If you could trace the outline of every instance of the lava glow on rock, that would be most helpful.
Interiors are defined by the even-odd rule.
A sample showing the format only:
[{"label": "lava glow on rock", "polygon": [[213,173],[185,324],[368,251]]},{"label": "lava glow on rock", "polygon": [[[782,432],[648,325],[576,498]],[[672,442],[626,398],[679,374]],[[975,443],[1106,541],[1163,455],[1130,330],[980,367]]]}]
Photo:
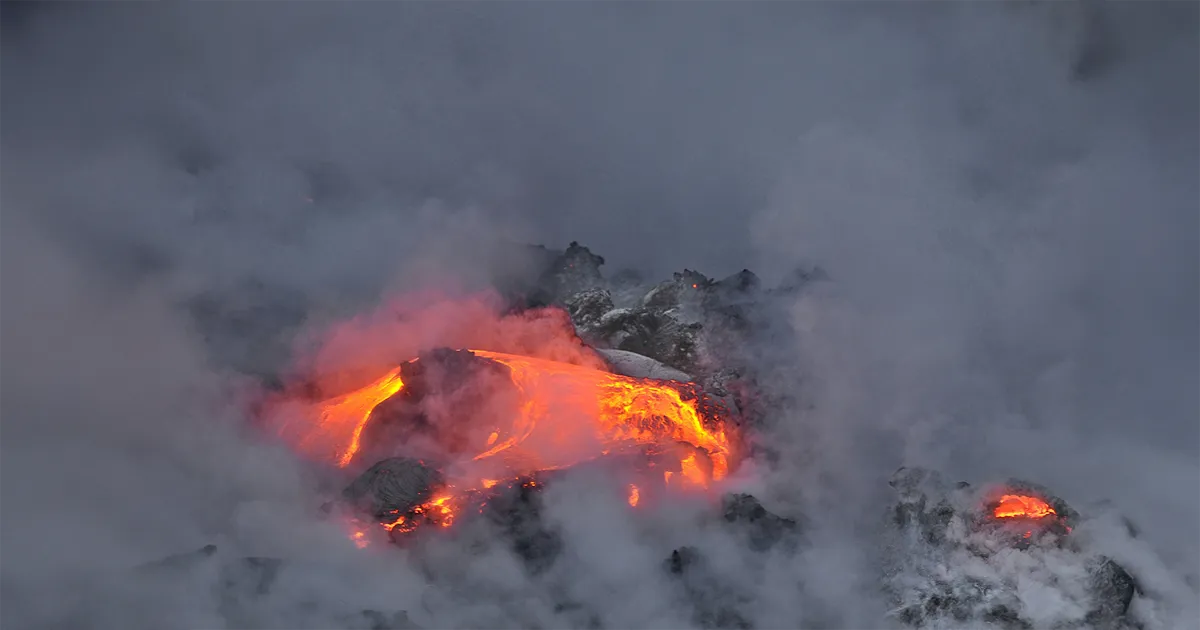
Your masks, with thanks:
[{"label": "lava glow on rock", "polygon": [[1000,495],[991,511],[991,516],[999,522],[1011,522],[1035,528],[1026,530],[1021,536],[1026,539],[1032,538],[1034,531],[1056,531],[1060,534],[1069,534],[1072,530],[1065,520],[1046,500],[1033,495],[1008,493]]},{"label": "lava glow on rock", "polygon": [[1036,519],[1056,515],[1056,511],[1047,503],[1038,497],[1010,494],[1000,496],[999,502],[993,511],[993,516],[997,518],[1027,518]]},{"label": "lava glow on rock", "polygon": [[[629,377],[582,366],[533,357],[471,349],[472,355],[503,365],[520,396],[515,415],[507,425],[493,428],[478,452],[461,454],[470,462],[491,462],[486,474],[460,472],[481,468],[459,467],[443,488],[436,489],[434,498],[408,513],[379,524],[392,533],[411,531],[425,521],[448,527],[458,512],[480,506],[485,492],[507,479],[519,483],[545,471],[562,469],[636,447],[675,459],[659,474],[666,488],[705,488],[728,474],[732,449],[722,421],[709,411],[695,385]],[[365,461],[364,432],[377,406],[405,390],[401,365],[362,388],[318,404],[317,420],[300,439],[305,451],[331,453],[331,461],[344,468],[371,463]],[[631,486],[628,503],[636,507],[642,497],[636,486]],[[356,543],[363,537],[354,533]]]}]

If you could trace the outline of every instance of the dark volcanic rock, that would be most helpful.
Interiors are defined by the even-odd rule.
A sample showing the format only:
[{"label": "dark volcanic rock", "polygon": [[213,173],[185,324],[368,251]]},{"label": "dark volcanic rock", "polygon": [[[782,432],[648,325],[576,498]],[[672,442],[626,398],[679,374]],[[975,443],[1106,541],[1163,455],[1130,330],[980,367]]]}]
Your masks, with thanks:
[{"label": "dark volcanic rock", "polygon": [[606,285],[599,268],[605,263],[603,257],[594,254],[586,247],[572,241],[564,252],[557,256],[543,275],[539,283],[543,297],[548,303],[561,304],[570,296],[581,291],[597,288],[602,288]]},{"label": "dark volcanic rock", "polygon": [[699,551],[695,547],[685,546],[673,551],[670,557],[664,561],[664,567],[671,575],[681,575],[690,567],[696,564],[700,559]]},{"label": "dark volcanic rock", "polygon": [[[899,495],[888,515],[889,530],[884,584],[896,604],[895,616],[906,624],[919,627],[941,624],[966,625],[983,621],[1005,628],[1057,627],[1068,628],[1125,628],[1125,616],[1137,589],[1133,577],[1112,560],[1083,548],[1069,533],[1082,520],[1079,514],[1045,487],[1017,479],[978,488],[962,482],[949,484],[936,472],[918,468],[900,468],[889,482]],[[1003,493],[1035,496],[1046,502],[1056,514],[1035,518],[994,518],[993,511]],[[1058,606],[1026,605],[1025,596],[1035,590],[1064,603]],[[1086,583],[1080,585],[1078,575],[1089,575]]]},{"label": "dark volcanic rock", "polygon": [[900,467],[888,483],[897,491],[898,499],[892,510],[892,521],[897,527],[915,530],[928,544],[939,544],[945,537],[946,529],[955,514],[955,510],[946,494],[946,488],[944,482],[938,473],[921,468]]},{"label": "dark volcanic rock", "polygon": [[616,349],[643,355],[686,373],[691,373],[698,365],[699,336],[703,326],[698,323],[683,323],[672,315],[644,308],[612,309],[597,317],[595,307],[602,304],[602,298],[594,293],[588,293],[571,302],[569,307],[579,335],[586,342],[599,348]]},{"label": "dark volcanic rock", "polygon": [[664,571],[680,585],[684,600],[693,608],[693,620],[700,628],[725,628],[748,629],[754,627],[738,609],[753,601],[747,594],[739,593],[739,586],[712,568],[699,550],[693,547],[686,546],[675,550],[663,563]]},{"label": "dark volcanic rock", "polygon": [[596,288],[592,288],[577,293],[565,299],[565,305],[573,323],[580,330],[590,331],[599,329],[601,322],[605,315],[614,309],[612,298],[607,290]]},{"label": "dark volcanic rock", "polygon": [[722,503],[723,517],[726,522],[742,528],[747,532],[751,548],[757,551],[764,551],[789,538],[794,543],[794,536],[800,532],[800,527],[796,520],[778,516],[767,511],[755,497],[747,494],[730,494],[723,497]]},{"label": "dark volcanic rock", "polygon": [[443,484],[441,473],[417,460],[395,457],[380,461],[365,471],[343,491],[343,497],[361,511],[380,520],[391,514],[405,514],[431,498],[434,489]]},{"label": "dark volcanic rock", "polygon": [[566,308],[582,340],[598,348],[622,350],[647,356],[673,368],[700,378],[720,369],[736,368],[745,372],[749,366],[744,350],[764,316],[759,312],[765,293],[757,276],[747,269],[717,282],[690,268],[674,274],[671,279],[653,286],[639,298],[630,294],[641,282],[627,273],[619,281],[605,282],[599,271],[603,259],[573,242],[543,277],[541,304],[558,304]]},{"label": "dark volcanic rock", "polygon": [[649,290],[642,299],[642,308],[661,314],[667,314],[689,321],[697,321],[701,316],[701,309],[706,298],[711,292],[714,285],[713,281],[697,271],[687,269],[674,273],[672,279],[657,285]]},{"label": "dark volcanic rock", "polygon": [[369,461],[403,453],[432,461],[463,453],[478,453],[485,449],[490,426],[502,425],[504,419],[514,417],[520,396],[507,367],[495,361],[478,356],[468,350],[453,350],[440,348],[423,353],[418,360],[401,365],[401,377],[405,385],[401,391],[376,406],[362,432],[359,457]]},{"label": "dark volcanic rock", "polygon": [[1126,570],[1109,558],[1099,557],[1090,568],[1090,587],[1095,596],[1095,605],[1087,614],[1087,622],[1100,627],[1112,627],[1118,625],[1126,614],[1137,590],[1136,582]]},{"label": "dark volcanic rock", "polygon": [[525,563],[531,574],[541,573],[552,565],[562,550],[562,540],[558,533],[549,527],[542,517],[542,484],[531,480],[524,480],[493,489],[483,509],[483,516],[510,543],[513,550]]}]

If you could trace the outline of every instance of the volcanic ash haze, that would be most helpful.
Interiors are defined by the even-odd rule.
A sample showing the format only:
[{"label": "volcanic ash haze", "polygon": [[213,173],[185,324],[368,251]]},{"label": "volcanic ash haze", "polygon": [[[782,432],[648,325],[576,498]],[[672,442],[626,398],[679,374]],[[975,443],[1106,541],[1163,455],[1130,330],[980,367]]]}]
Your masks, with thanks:
[{"label": "volcanic ash haze", "polygon": [[[1190,628],[1200,613],[1200,360],[1198,7],[1193,3],[1058,3],[483,4],[445,3],[3,4],[0,65],[2,346],[0,408],[0,626],[18,628],[347,628],[362,610],[404,611],[423,628],[466,627],[886,627],[891,603],[881,595],[879,515],[891,499],[888,477],[903,463],[981,484],[1013,476],[1047,485],[1084,514],[1105,498],[1140,530],[1134,539],[1119,524],[1076,528],[1081,541],[1129,569],[1143,592],[1132,617],[1147,628]],[[685,496],[630,505],[625,480],[603,471],[582,471],[543,491],[540,517],[560,545],[552,564],[536,573],[485,527],[409,550],[359,548],[319,506],[341,480],[263,431],[247,409],[304,368],[315,338],[347,389],[403,352],[447,346],[455,333],[544,341],[534,320],[509,333],[494,308],[435,316],[420,335],[339,346],[324,335],[396,295],[472,296],[537,269],[543,252],[510,245],[536,242],[557,250],[575,239],[606,258],[606,276],[655,282],[687,267],[717,279],[750,267],[769,289],[819,265],[831,281],[774,294],[741,353],[754,359],[768,411],[755,438],[769,452],[732,471],[721,489],[753,493],[771,512],[806,523],[802,547],[750,550],[742,532],[710,524],[713,505]],[[1015,607],[1049,625],[1080,604],[1069,586],[1076,567],[1057,553],[1008,555],[1002,568],[945,564],[948,575],[1021,583]],[[220,562],[249,556],[287,559],[267,594],[240,600],[219,589],[218,562],[147,574],[130,567],[209,545]],[[706,573],[687,583],[663,568],[692,562],[684,547],[700,549]],[[905,571],[938,560],[909,555]]]}]

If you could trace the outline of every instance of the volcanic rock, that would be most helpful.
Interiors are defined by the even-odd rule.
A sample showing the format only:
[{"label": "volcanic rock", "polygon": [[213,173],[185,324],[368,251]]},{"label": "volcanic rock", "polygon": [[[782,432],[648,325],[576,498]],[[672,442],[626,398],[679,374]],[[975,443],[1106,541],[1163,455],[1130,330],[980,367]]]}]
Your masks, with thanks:
[{"label": "volcanic rock", "polygon": [[[135,574],[162,583],[184,584],[191,588],[198,583],[206,584],[207,594],[214,598],[219,613],[231,627],[261,627],[266,620],[262,607],[267,601],[285,563],[284,559],[267,557],[246,557],[222,558],[217,554],[218,546],[209,544],[195,551],[168,556],[159,560],[141,565],[134,569]],[[210,576],[216,581],[207,581]]]},{"label": "volcanic rock", "polygon": [[571,295],[590,289],[602,288],[606,285],[599,268],[606,262],[603,257],[594,254],[586,247],[572,241],[566,250],[555,259],[544,273],[539,283],[540,288],[549,303],[561,304]]},{"label": "volcanic rock", "polygon": [[565,307],[581,339],[596,348],[622,350],[649,357],[663,364],[699,378],[721,369],[747,367],[740,353],[762,318],[759,311],[764,295],[759,278],[746,269],[718,282],[696,271],[688,269],[673,274],[671,279],[653,286],[638,298],[626,297],[640,285],[640,279],[630,274],[606,283],[598,270],[603,260],[575,242],[547,270],[542,282],[542,304],[557,304]]},{"label": "volcanic rock", "polygon": [[643,355],[683,372],[688,373],[698,365],[698,336],[702,327],[699,323],[682,323],[672,314],[645,308],[620,308],[609,310],[597,318],[595,314],[597,306],[603,306],[603,299],[594,293],[588,293],[571,302],[573,320],[580,338],[589,344],[601,349],[616,349]]},{"label": "volcanic rock", "polygon": [[525,563],[531,574],[538,574],[549,568],[560,554],[563,544],[560,535],[548,526],[542,517],[542,483],[530,480],[522,480],[494,488],[483,509],[483,516],[509,543],[512,549]]},{"label": "volcanic rock", "polygon": [[672,280],[661,283],[650,290],[643,298],[642,305],[646,308],[665,311],[678,308],[691,297],[697,300],[713,285],[713,281],[697,271],[686,269],[682,272],[674,272]]},{"label": "volcanic rock", "polygon": [[[898,494],[896,503],[889,509],[884,584],[894,600],[896,618],[913,627],[942,623],[961,625],[982,621],[1008,628],[1055,627],[1122,627],[1136,588],[1134,578],[1112,560],[1083,548],[1070,534],[1082,517],[1061,499],[1037,484],[1011,479],[998,486],[975,488],[964,482],[949,484],[937,472],[919,468],[900,468],[889,482]],[[1041,516],[997,517],[998,496],[1013,495],[1038,498],[1053,511]],[[1026,605],[1022,597],[1032,588],[1063,603],[1052,608]],[[1077,576],[1090,576],[1082,584]]]},{"label": "volcanic rock", "polygon": [[361,434],[360,443],[367,461],[394,455],[401,451],[407,455],[435,459],[471,451],[479,452],[486,436],[479,427],[497,424],[514,415],[519,395],[507,367],[495,361],[478,356],[470,351],[440,348],[423,353],[418,360],[402,364],[400,374],[405,386],[401,391],[376,406]]},{"label": "volcanic rock", "polygon": [[699,551],[695,547],[685,546],[673,551],[670,557],[664,561],[664,567],[671,575],[682,575],[688,568],[700,561]]},{"label": "volcanic rock", "polygon": [[589,331],[598,329],[604,316],[615,308],[610,294],[607,290],[599,288],[592,288],[573,294],[565,300],[565,305],[572,321],[577,328]]},{"label": "volcanic rock", "polygon": [[723,517],[726,522],[747,532],[750,547],[756,551],[766,551],[782,541],[788,540],[790,545],[795,543],[794,536],[800,532],[800,527],[797,521],[776,515],[766,510],[756,498],[748,494],[726,494],[722,500]]},{"label": "volcanic rock", "polygon": [[1117,563],[1106,557],[1098,557],[1089,568],[1089,585],[1095,597],[1093,607],[1086,616],[1088,623],[1096,627],[1111,627],[1124,618],[1137,591],[1137,586],[1133,577]]},{"label": "volcanic rock", "polygon": [[628,351],[612,349],[601,349],[597,351],[605,358],[611,369],[615,373],[636,378],[647,378],[661,380],[672,380],[680,382],[688,382],[692,380],[691,376],[649,357]]},{"label": "volcanic rock", "polygon": [[399,457],[394,457],[380,461],[362,473],[343,492],[343,497],[361,511],[381,520],[390,514],[405,514],[430,499],[435,488],[443,484],[443,478],[438,471],[417,460]]},{"label": "volcanic rock", "polygon": [[754,627],[738,610],[740,606],[748,603],[750,598],[740,595],[738,587],[712,568],[699,550],[694,547],[687,546],[674,550],[663,563],[664,571],[682,587],[683,599],[693,607],[693,619],[700,628],[727,628],[748,629]]}]

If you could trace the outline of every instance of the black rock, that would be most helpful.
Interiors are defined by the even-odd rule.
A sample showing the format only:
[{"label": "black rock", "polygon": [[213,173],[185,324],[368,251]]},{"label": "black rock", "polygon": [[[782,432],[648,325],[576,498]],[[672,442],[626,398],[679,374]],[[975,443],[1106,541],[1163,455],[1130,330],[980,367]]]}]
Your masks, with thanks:
[{"label": "black rock", "polygon": [[761,287],[761,281],[757,275],[747,269],[743,270],[719,281],[712,286],[718,294],[724,294],[725,297],[731,297],[735,294],[749,294],[758,291]]},{"label": "black rock", "polygon": [[394,514],[405,514],[430,499],[435,489],[443,484],[442,475],[436,470],[419,461],[407,458],[395,457],[380,461],[365,471],[343,491],[343,497],[360,511],[380,520]]},{"label": "black rock", "polygon": [[637,348],[649,348],[651,336],[658,326],[655,314],[640,308],[621,308],[607,311],[594,321],[587,319],[575,322],[578,333],[584,341],[599,347],[621,349],[633,352],[638,352]]},{"label": "black rock", "polygon": [[539,574],[550,567],[562,551],[563,544],[560,535],[548,526],[542,517],[542,484],[532,480],[521,480],[494,489],[483,507],[483,516],[510,544],[512,549],[525,563],[531,574]]},{"label": "black rock", "polygon": [[698,550],[694,547],[686,546],[673,551],[670,557],[664,561],[664,568],[669,574],[676,575],[681,575],[691,567],[697,564],[700,558]]},{"label": "black rock", "polygon": [[714,572],[698,549],[687,546],[675,550],[663,563],[664,569],[680,586],[684,599],[693,609],[693,619],[700,628],[727,628],[748,629],[754,626],[739,612],[739,608],[748,604],[752,598],[740,591],[739,585],[731,582],[727,577]]},{"label": "black rock", "polygon": [[[1137,588],[1134,577],[1108,557],[1089,554],[1069,533],[1082,516],[1044,486],[1017,479],[975,488],[964,482],[948,485],[937,472],[916,468],[900,468],[889,481],[899,497],[888,516],[897,533],[908,534],[893,537],[887,548],[902,556],[889,561],[885,583],[899,604],[898,619],[910,625],[921,627],[950,620],[959,623],[983,621],[1005,628],[1031,628],[1035,620],[1025,619],[1021,593],[1014,589],[1013,565],[994,561],[997,550],[1006,549],[1031,554],[1027,559],[1034,562],[1073,563],[1087,572],[1091,608],[1078,619],[1062,619],[1063,627],[1118,628],[1127,626],[1125,617]],[[1034,495],[1047,503],[1056,513],[1033,519],[997,519],[992,514],[1002,494]],[[1000,577],[985,580],[954,571],[955,563],[989,563]]]},{"label": "black rock", "polygon": [[940,476],[926,469],[901,467],[888,482],[899,493],[899,499],[893,507],[892,516],[893,523],[900,528],[915,529],[927,543],[938,544],[944,539],[946,530],[955,513],[945,493],[945,485]]},{"label": "black rock", "polygon": [[513,417],[519,403],[519,393],[512,380],[509,368],[495,361],[478,356],[470,351],[439,348],[422,353],[418,360],[401,365],[401,377],[405,385],[402,390],[376,406],[361,434],[359,457],[368,462],[400,454],[436,461],[452,455],[484,451],[487,433],[479,428],[490,424],[488,417]]},{"label": "black rock", "polygon": [[539,282],[539,287],[552,304],[561,304],[570,296],[581,291],[604,287],[605,282],[599,268],[606,262],[603,257],[594,254],[586,247],[572,241],[565,251],[555,258]]},{"label": "black rock", "polygon": [[672,280],[661,283],[650,290],[644,297],[642,301],[643,307],[654,310],[664,311],[677,308],[686,300],[690,298],[700,299],[714,284],[712,280],[697,271],[686,269],[682,272],[677,272],[673,274]]},{"label": "black rock", "polygon": [[752,549],[759,551],[764,551],[800,532],[798,521],[778,516],[767,511],[756,498],[748,494],[729,494],[724,496],[722,501],[723,517],[726,522],[745,529]]},{"label": "black rock", "polygon": [[573,323],[578,330],[589,331],[598,329],[604,316],[614,309],[611,296],[607,290],[595,288],[579,292],[566,299],[565,305]]},{"label": "black rock", "polygon": [[1100,626],[1111,626],[1116,624],[1125,616],[1137,590],[1136,582],[1128,572],[1114,561],[1105,557],[1099,557],[1090,570],[1090,584],[1095,600],[1095,606],[1087,615],[1088,622]]}]

